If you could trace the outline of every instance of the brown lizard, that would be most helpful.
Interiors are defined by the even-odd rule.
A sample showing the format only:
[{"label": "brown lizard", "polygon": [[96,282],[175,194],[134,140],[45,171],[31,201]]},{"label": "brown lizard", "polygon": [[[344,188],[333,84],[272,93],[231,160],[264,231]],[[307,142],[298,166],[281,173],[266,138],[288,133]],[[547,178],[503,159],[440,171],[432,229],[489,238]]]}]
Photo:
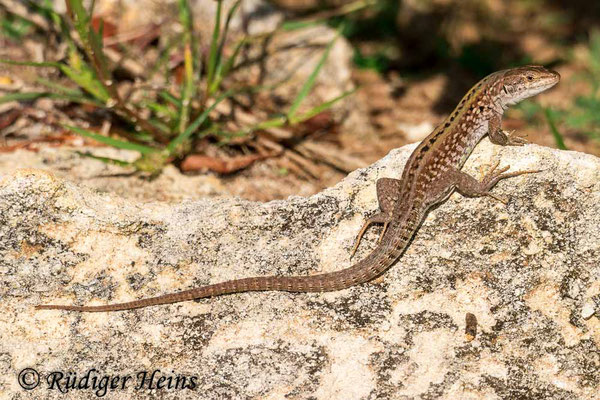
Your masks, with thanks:
[{"label": "brown lizard", "polygon": [[381,211],[366,221],[357,238],[352,255],[356,249],[366,229],[373,223],[384,223],[378,246],[366,257],[349,268],[333,272],[304,276],[265,276],[232,280],[170,294],[123,303],[95,306],[37,305],[37,309],[52,309],[87,312],[119,311],[240,292],[274,290],[294,292],[322,292],[339,290],[370,281],[379,276],[393,264],[407,248],[409,242],[431,207],[444,201],[456,190],[465,196],[489,196],[505,202],[505,200],[489,191],[501,180],[524,174],[539,172],[531,170],[507,173],[509,166],[497,170],[497,162],[480,182],[460,170],[479,141],[487,134],[493,143],[501,145],[523,145],[526,140],[501,130],[501,119],[508,106],[547,90],[559,82],[560,74],[538,66],[526,66],[497,72],[482,79],[467,93],[453,112],[414,150],[405,166],[401,179],[381,178],[376,183],[377,195]]}]

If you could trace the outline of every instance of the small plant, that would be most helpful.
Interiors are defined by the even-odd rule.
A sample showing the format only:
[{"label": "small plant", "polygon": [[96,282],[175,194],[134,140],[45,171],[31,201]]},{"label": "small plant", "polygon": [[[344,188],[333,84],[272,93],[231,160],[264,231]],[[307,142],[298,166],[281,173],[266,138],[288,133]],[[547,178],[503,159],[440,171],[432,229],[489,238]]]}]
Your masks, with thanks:
[{"label": "small plant", "polygon": [[[286,112],[232,133],[220,119],[210,117],[220,103],[241,93],[262,90],[256,87],[233,89],[224,89],[223,82],[235,71],[237,59],[243,46],[247,44],[247,38],[240,40],[229,57],[225,57],[224,49],[230,22],[239,7],[241,0],[236,1],[228,11],[221,27],[222,3],[218,0],[213,32],[207,56],[202,57],[197,49],[192,28],[192,15],[187,0],[179,0],[179,19],[184,29],[181,37],[172,48],[165,51],[162,61],[167,60],[173,48],[183,50],[183,74],[177,91],[160,89],[140,102],[134,103],[120,94],[109,62],[103,48],[103,22],[95,29],[92,20],[94,1],[89,9],[84,8],[82,0],[66,0],[67,10],[66,15],[62,16],[52,10],[51,1],[47,0],[41,5],[32,2],[28,5],[51,21],[68,47],[68,55],[65,62],[45,62],[41,63],[6,60],[0,61],[9,64],[56,68],[77,87],[68,87],[39,78],[37,82],[48,89],[42,92],[10,94],[0,98],[0,103],[16,100],[27,101],[42,97],[66,100],[76,103],[93,105],[117,116],[125,123],[125,129],[120,129],[116,137],[103,135],[78,126],[64,125],[67,129],[115,148],[133,150],[140,154],[134,162],[82,154],[105,162],[134,168],[156,176],[166,164],[186,156],[193,150],[195,140],[208,136],[230,137],[250,134],[258,130],[274,127],[284,127],[298,124],[326,110],[353,91],[349,91],[304,113],[299,114],[299,107],[310,92],[335,40],[330,41],[319,61]],[[76,38],[71,35],[72,31],[77,33]]]},{"label": "small plant", "polygon": [[[565,129],[582,133],[596,140],[600,140],[600,30],[591,31],[587,55],[584,64],[584,72],[575,77],[578,79],[584,79],[589,85],[589,93],[582,95],[576,96],[571,106],[564,109],[556,109],[548,107],[542,107],[538,103],[530,102],[523,103],[521,109],[529,119],[538,113],[542,113],[555,139],[556,144],[559,149],[567,149],[559,129],[559,125]],[[560,125],[557,121],[563,121]]]},{"label": "small plant", "polygon": [[563,111],[566,125],[583,133],[595,139],[600,140],[600,30],[594,30],[590,35],[588,56],[586,61],[585,72],[581,75],[589,84],[590,88],[590,92],[585,95],[576,97],[572,108]]},{"label": "small plant", "polygon": [[24,36],[31,30],[32,24],[25,19],[15,15],[9,14],[5,16],[0,16],[0,35],[8,37],[15,40],[20,40]]}]

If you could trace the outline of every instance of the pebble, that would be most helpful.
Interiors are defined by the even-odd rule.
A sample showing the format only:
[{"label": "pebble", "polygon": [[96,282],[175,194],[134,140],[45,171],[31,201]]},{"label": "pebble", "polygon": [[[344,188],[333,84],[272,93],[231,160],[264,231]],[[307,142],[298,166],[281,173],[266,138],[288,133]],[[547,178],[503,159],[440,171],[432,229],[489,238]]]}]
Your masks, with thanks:
[{"label": "pebble", "polygon": [[593,302],[589,301],[588,301],[583,305],[581,313],[582,318],[586,320],[590,318],[594,315],[595,311],[595,306]]}]

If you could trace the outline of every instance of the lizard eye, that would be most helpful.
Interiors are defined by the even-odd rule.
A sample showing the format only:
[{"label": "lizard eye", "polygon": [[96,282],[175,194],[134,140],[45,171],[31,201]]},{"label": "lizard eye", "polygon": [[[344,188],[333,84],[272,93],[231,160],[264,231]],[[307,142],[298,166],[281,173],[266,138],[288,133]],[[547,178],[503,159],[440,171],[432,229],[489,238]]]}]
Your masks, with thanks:
[{"label": "lizard eye", "polygon": [[529,81],[533,81],[533,76],[529,75],[528,77],[527,75],[527,80]]}]

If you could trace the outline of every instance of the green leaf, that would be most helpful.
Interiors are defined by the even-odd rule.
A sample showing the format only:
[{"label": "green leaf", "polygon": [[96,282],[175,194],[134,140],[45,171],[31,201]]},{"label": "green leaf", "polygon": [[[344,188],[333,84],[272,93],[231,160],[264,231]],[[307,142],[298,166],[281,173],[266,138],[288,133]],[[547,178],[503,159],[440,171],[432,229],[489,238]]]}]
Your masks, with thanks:
[{"label": "green leaf", "polygon": [[554,121],[554,115],[553,111],[549,108],[545,108],[544,113],[548,122],[551,131],[554,137],[557,147],[562,150],[568,150],[560,133],[558,130]]},{"label": "green leaf", "polygon": [[315,83],[316,79],[326,60],[328,56],[333,45],[337,39],[340,33],[339,29],[335,36],[332,40],[327,46],[315,68],[305,83],[296,97],[289,110],[287,114],[288,117],[291,121],[294,117],[299,107],[311,90]]},{"label": "green leaf", "polygon": [[98,134],[85,129],[73,126],[67,125],[63,125],[63,127],[72,131],[82,136],[90,138],[97,141],[115,148],[138,151],[142,154],[149,154],[157,152],[159,150],[154,148],[138,144],[120,140]]},{"label": "green leaf", "polygon": [[206,119],[211,111],[222,101],[226,98],[232,95],[233,90],[228,90],[219,96],[210,107],[209,107],[201,114],[189,125],[185,131],[181,133],[175,138],[167,145],[167,150],[169,154],[174,154],[178,147],[194,133],[201,125]]},{"label": "green leaf", "polygon": [[323,103],[313,108],[306,113],[298,117],[293,117],[290,121],[291,124],[302,122],[311,118],[332,107],[336,103],[346,97],[352,94],[358,90],[358,88],[342,93],[341,95],[333,99]]}]

